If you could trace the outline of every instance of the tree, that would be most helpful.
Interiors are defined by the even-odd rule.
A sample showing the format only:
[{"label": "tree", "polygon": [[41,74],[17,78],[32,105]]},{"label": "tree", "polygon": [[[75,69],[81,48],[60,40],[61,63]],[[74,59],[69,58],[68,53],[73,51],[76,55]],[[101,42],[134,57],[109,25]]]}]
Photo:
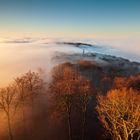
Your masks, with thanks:
[{"label": "tree", "polygon": [[16,111],[15,110],[18,104],[17,96],[15,87],[13,86],[8,86],[8,87],[0,89],[0,109],[4,111],[7,118],[8,128],[9,136],[9,140],[13,140],[13,136],[11,123],[11,119],[12,111]]},{"label": "tree", "polygon": [[25,84],[23,85],[22,85],[24,89],[24,92],[21,93],[25,95],[22,95],[21,94],[21,99],[22,97],[22,96],[24,97],[28,97],[26,98],[30,99],[32,108],[32,112],[34,107],[33,106],[35,97],[41,93],[43,89],[43,81],[40,77],[38,73],[29,71],[20,78],[21,82],[21,84]]},{"label": "tree", "polygon": [[31,101],[32,113],[32,117],[33,115],[33,102],[35,97],[42,92],[43,86],[43,80],[41,79],[39,74],[38,73],[29,71],[29,72],[26,73],[20,77],[17,77],[15,80],[15,84],[18,95],[18,96],[20,103],[20,104],[22,108],[22,121],[24,122],[23,126],[24,124],[24,134],[26,131],[26,126],[25,128],[26,123],[25,114],[25,102],[30,101]]},{"label": "tree", "polygon": [[[72,64],[66,63],[55,67],[55,68],[52,75],[53,77],[52,81],[50,85],[49,91],[52,95],[53,93],[54,98],[52,102],[55,102],[56,104],[56,108],[58,108],[58,111],[61,116],[66,116],[66,117],[68,124],[69,140],[73,139],[72,138],[71,129],[72,129],[71,124],[71,118],[73,110],[74,109],[77,107],[79,108],[82,113],[82,139],[86,138],[85,137],[86,118],[87,111],[88,107],[89,100],[91,96],[91,84],[89,80],[83,76],[79,75],[81,74],[79,73],[73,69]],[[65,115],[62,115],[63,114]]]},{"label": "tree", "polygon": [[128,83],[128,82],[127,78],[123,77],[115,77],[113,83],[113,88],[118,89],[125,87],[127,87]]},{"label": "tree", "polygon": [[100,85],[100,91],[101,89],[100,93],[101,92],[104,94],[106,94],[109,89],[111,88],[112,84],[111,78],[105,74],[103,74],[101,78]]},{"label": "tree", "polygon": [[82,112],[82,140],[86,139],[85,138],[85,134],[86,122],[86,116],[88,108],[88,106],[91,95],[92,90],[90,81],[85,78],[81,76],[79,80],[79,85],[78,83],[79,91],[78,89],[79,93],[78,99],[77,103],[78,103],[80,108]]},{"label": "tree", "polygon": [[99,117],[99,118],[101,122],[105,128],[112,136],[114,140],[123,140],[134,139],[138,140],[140,137],[140,93],[137,92],[137,91],[130,89],[122,88],[124,89],[115,89],[108,92],[106,96],[100,96],[100,95],[97,97],[98,101],[97,110]]},{"label": "tree", "polygon": [[37,96],[42,90],[43,86],[43,79],[41,79],[38,73],[29,71],[30,72],[28,72],[24,75],[22,75],[24,76],[20,78],[23,78],[25,85],[24,84],[25,91],[31,99],[32,101],[36,95]]},{"label": "tree", "polygon": [[64,115],[66,118],[68,125],[68,139],[71,140],[72,138],[71,129],[71,119],[72,105],[73,99],[76,93],[77,86],[77,82],[76,75],[74,70],[68,66],[65,67],[61,66],[63,67],[59,66],[61,67],[56,67],[53,72],[53,80],[51,84],[50,83],[49,92],[54,95],[53,96],[54,104],[55,102],[59,113]]},{"label": "tree", "polygon": [[25,91],[25,83],[26,85],[25,81],[25,77],[23,76],[19,77],[18,76],[15,80],[15,83],[13,84],[15,84],[18,95],[19,103],[21,107],[22,111],[22,122],[24,122],[23,124],[24,134],[26,131],[26,126],[25,128],[26,123],[25,114],[25,103],[29,96]]},{"label": "tree", "polygon": [[127,88],[131,88],[135,90],[140,91],[140,85],[139,87],[140,83],[140,74],[134,76],[132,76],[125,78],[127,77],[117,77],[114,79],[114,83],[113,88],[121,88],[126,87]]}]

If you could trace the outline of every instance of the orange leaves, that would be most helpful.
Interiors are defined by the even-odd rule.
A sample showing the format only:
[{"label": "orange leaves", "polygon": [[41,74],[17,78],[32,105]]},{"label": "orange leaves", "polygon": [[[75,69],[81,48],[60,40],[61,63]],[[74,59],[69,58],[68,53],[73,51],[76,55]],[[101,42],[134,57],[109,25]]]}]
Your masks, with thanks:
[{"label": "orange leaves", "polygon": [[82,60],[78,61],[78,63],[79,65],[84,67],[87,68],[91,68],[97,65],[95,61],[83,60]]},{"label": "orange leaves", "polygon": [[51,93],[55,93],[68,94],[80,94],[82,95],[87,94],[91,94],[92,90],[91,92],[91,85],[90,81],[86,78],[82,76],[76,71],[73,69],[71,65],[65,64],[64,64],[57,66],[53,71],[53,77],[52,82],[50,86],[50,87],[54,87],[52,88],[51,89]]},{"label": "orange leaves", "polygon": [[129,88],[133,88],[135,90],[140,91],[140,73],[139,75],[133,76],[127,78],[123,77],[116,77],[114,80],[114,88],[123,88],[124,87]]},{"label": "orange leaves", "polygon": [[[74,101],[79,102],[79,103],[81,107],[84,103],[84,107],[87,105],[89,97],[92,91],[91,89],[91,85],[90,81],[86,78],[82,76],[76,71],[73,69],[71,65],[65,64],[64,64],[57,66],[53,71],[53,77],[52,81],[50,85],[49,91],[53,98],[55,103],[60,106],[61,110],[65,111],[71,106]],[[64,108],[66,109],[61,109]]]},{"label": "orange leaves", "polygon": [[106,96],[98,96],[97,99],[98,100],[97,111],[99,115],[99,118],[102,123],[107,130],[117,139],[118,138],[118,134],[122,139],[128,139],[129,135],[134,136],[135,132],[136,129],[140,130],[140,93],[130,88],[131,89],[124,88],[120,88],[122,89],[115,89],[108,92]]}]

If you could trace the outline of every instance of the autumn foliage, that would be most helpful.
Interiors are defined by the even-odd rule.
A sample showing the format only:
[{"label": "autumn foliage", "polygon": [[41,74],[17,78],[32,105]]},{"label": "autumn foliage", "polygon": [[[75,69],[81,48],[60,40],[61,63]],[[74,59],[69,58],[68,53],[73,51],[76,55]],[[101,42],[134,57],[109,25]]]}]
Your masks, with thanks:
[{"label": "autumn foliage", "polygon": [[[100,140],[104,139],[109,140],[140,140],[140,74],[135,75],[125,76],[121,69],[110,66],[99,66],[96,62],[87,60],[81,60],[75,63],[71,63],[69,62],[57,65],[51,71],[52,76],[49,82],[44,82],[44,77],[42,79],[39,73],[30,71],[14,79],[14,82],[9,86],[0,89],[0,113],[5,115],[9,137],[10,140],[16,139],[17,135],[14,124],[16,121],[21,123],[18,127],[20,134],[19,135],[19,139],[36,139],[41,137],[43,139],[57,140],[59,135],[61,140]],[[41,134],[36,137],[37,131],[41,131]],[[31,133],[36,134],[32,137]],[[45,132],[45,137],[42,133]],[[41,126],[39,127],[33,127],[35,126]]]},{"label": "autumn foliage", "polygon": [[85,129],[87,106],[88,106],[89,98],[91,94],[91,85],[89,80],[82,76],[76,71],[68,64],[64,64],[66,65],[61,65],[57,67],[54,68],[53,73],[53,80],[51,84],[50,85],[49,89],[50,95],[51,93],[53,97],[53,101],[52,102],[57,106],[55,109],[55,116],[56,114],[56,110],[59,116],[64,117],[67,119],[68,123],[69,136],[68,139],[70,140],[72,139],[71,128],[72,130],[71,121],[71,117],[74,104],[83,112],[83,116],[82,121],[83,119],[83,126],[82,124],[83,130],[83,134],[82,139],[83,139],[85,131],[84,129]]},{"label": "autumn foliage", "polygon": [[104,127],[112,136],[114,140],[121,140],[136,139],[138,140],[140,137],[140,93],[133,90],[134,89],[128,89],[125,88],[121,89],[115,89],[108,92],[106,96],[98,96],[97,101],[98,99],[97,113],[98,111],[100,121],[101,121]]}]

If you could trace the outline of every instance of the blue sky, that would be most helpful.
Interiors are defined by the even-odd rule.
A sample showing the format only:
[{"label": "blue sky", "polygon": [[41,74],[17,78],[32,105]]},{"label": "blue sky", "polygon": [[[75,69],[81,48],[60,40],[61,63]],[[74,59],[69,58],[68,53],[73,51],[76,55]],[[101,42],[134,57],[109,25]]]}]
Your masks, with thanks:
[{"label": "blue sky", "polygon": [[98,34],[106,34],[104,35],[110,34],[114,35],[127,34],[140,34],[140,0],[0,0],[0,34],[5,36],[8,35],[16,35],[14,36],[21,35],[30,36],[30,35],[58,37],[65,37],[66,36],[71,37],[75,37],[82,36],[86,37]]}]

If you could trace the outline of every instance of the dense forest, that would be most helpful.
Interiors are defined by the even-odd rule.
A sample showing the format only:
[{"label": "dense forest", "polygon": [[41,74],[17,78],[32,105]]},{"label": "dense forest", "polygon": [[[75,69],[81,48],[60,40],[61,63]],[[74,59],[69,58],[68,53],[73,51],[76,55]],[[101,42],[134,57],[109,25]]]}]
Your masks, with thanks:
[{"label": "dense forest", "polygon": [[3,140],[77,140],[140,140],[140,73],[136,68],[130,67],[124,70],[124,63],[119,66],[106,65],[100,66],[96,61],[86,60],[79,60],[74,63],[70,62],[67,62],[56,65],[51,72],[51,80],[47,82],[43,76],[43,71],[35,72],[30,71],[14,79],[13,83],[4,88],[0,88],[0,118],[1,130],[0,139]]}]

